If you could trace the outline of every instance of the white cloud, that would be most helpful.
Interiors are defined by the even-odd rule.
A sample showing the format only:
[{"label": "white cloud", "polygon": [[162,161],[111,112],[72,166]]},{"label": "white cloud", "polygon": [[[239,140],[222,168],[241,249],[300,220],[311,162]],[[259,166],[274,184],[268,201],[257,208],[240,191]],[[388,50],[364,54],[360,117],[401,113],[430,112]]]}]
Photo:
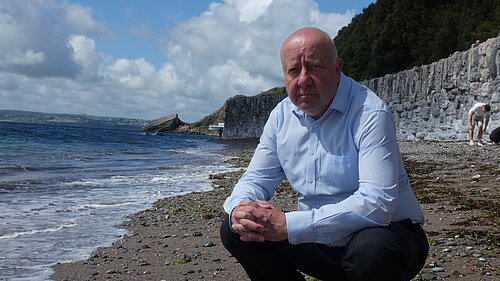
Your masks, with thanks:
[{"label": "white cloud", "polygon": [[250,23],[256,20],[263,15],[264,15],[272,0],[252,1],[227,0],[226,0],[227,4],[236,8],[239,13],[239,20],[242,22]]},{"label": "white cloud", "polygon": [[83,78],[88,79],[96,78],[100,71],[99,72],[100,64],[104,61],[104,56],[97,51],[94,40],[82,35],[75,35],[70,37],[68,41],[68,46],[72,47],[73,53],[73,59],[81,68],[80,74]]},{"label": "white cloud", "polygon": [[[207,11],[172,28],[168,38],[160,38],[166,60],[159,69],[143,58],[121,58],[100,52],[93,36],[110,34],[106,24],[96,21],[92,16],[92,10],[83,6],[52,0],[28,0],[0,1],[0,87],[1,107],[39,111],[81,113],[151,119],[173,113],[179,113],[181,119],[189,122],[196,121],[219,108],[228,97],[238,94],[253,95],[274,87],[283,85],[279,56],[279,48],[282,42],[292,31],[304,26],[315,26],[325,30],[334,36],[340,28],[349,22],[353,15],[352,11],[342,14],[323,14],[313,0],[228,0],[210,5]],[[150,38],[149,29],[143,26],[127,29]]]},{"label": "white cloud", "polygon": [[50,1],[40,1],[18,0],[16,1],[0,1],[0,61],[0,71],[9,71],[35,77],[40,77],[61,76],[72,77],[77,74],[78,69],[71,56],[71,49],[66,46],[67,35],[61,26],[57,24],[57,19],[52,17]]},{"label": "white cloud", "polygon": [[1,50],[0,57],[0,65],[5,66],[29,65],[35,65],[33,64],[43,63],[46,59],[46,55],[42,52],[35,52],[30,49],[25,51],[24,53],[15,47],[14,49],[10,50]]},{"label": "white cloud", "polygon": [[110,65],[108,65],[103,74],[104,78],[113,81],[117,84],[127,88],[136,89],[144,89],[148,87],[148,83],[149,81],[155,73],[155,69],[153,65],[142,58],[133,60],[125,59],[119,59]]},{"label": "white cloud", "polygon": [[109,35],[111,32],[105,24],[97,21],[93,18],[92,13],[92,9],[78,5],[74,4],[70,4],[66,2],[62,2],[59,6],[59,11],[63,20],[78,32],[81,33],[92,34],[105,35]]}]

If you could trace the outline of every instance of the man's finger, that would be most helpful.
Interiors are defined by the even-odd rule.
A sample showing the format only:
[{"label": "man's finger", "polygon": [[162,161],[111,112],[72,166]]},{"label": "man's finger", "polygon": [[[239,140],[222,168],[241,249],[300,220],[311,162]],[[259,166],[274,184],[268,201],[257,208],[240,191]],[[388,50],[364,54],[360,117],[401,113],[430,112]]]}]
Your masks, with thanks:
[{"label": "man's finger", "polygon": [[247,232],[249,233],[245,233],[245,235],[241,235],[240,238],[240,240],[247,242],[263,242],[265,241],[265,237],[263,235],[253,232]]},{"label": "man's finger", "polygon": [[260,207],[265,208],[269,208],[267,209],[274,207],[267,201],[261,200],[257,200],[255,201]]},{"label": "man's finger", "polygon": [[265,212],[262,211],[262,207],[260,207],[258,203],[252,202],[254,204],[248,205],[238,205],[233,211],[231,216],[233,224],[235,222],[237,222],[241,219],[246,219],[256,221],[264,222],[264,223],[268,221],[268,219]]}]

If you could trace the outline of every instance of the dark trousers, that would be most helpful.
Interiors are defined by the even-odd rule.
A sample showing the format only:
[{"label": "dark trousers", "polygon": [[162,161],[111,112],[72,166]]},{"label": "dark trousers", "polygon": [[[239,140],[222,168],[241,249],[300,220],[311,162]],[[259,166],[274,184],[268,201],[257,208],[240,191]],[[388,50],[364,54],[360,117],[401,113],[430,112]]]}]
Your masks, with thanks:
[{"label": "dark trousers", "polygon": [[422,268],[425,262],[429,248],[426,236],[419,224],[412,224],[410,220],[393,223],[385,227],[366,228],[354,234],[348,245],[344,247],[332,247],[321,244],[311,243],[292,245],[288,241],[274,242],[244,242],[239,239],[239,235],[232,232],[227,217],[220,229],[221,239],[227,250],[238,260],[252,280],[305,280],[300,272],[322,280],[348,281],[372,281],[411,280]]}]

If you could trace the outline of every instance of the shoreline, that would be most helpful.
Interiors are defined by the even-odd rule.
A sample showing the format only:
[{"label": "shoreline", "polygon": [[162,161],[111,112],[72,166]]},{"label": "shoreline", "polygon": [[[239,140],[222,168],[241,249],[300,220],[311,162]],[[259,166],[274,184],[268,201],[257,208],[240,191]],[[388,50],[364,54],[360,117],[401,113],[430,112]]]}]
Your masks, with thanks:
[{"label": "shoreline", "polygon": [[[160,199],[150,208],[129,216],[122,227],[130,232],[108,247],[99,248],[86,260],[53,265],[55,272],[49,277],[55,280],[213,280],[221,279],[232,280],[248,280],[246,274],[238,263],[225,249],[219,239],[219,227],[225,215],[221,206],[248,164],[257,143],[257,139],[237,140],[223,140],[212,140],[228,146],[218,153],[231,157],[226,164],[239,170],[210,176],[214,190],[197,192]],[[412,186],[424,211],[426,222],[424,227],[431,245],[428,259],[417,280],[494,280],[500,273],[498,223],[500,219],[499,207],[500,191],[497,183],[500,179],[500,161],[492,157],[500,152],[500,146],[490,144],[483,147],[470,146],[464,141],[400,141],[400,147]],[[278,188],[272,202],[281,208],[295,209],[296,197],[284,181]]]}]

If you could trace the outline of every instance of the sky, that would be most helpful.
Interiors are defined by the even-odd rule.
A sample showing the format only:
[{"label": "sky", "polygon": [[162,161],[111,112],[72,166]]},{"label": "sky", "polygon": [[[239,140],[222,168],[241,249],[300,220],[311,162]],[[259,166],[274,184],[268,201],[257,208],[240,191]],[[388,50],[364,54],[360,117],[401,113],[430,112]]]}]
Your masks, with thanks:
[{"label": "sky", "polygon": [[279,46],[288,35],[301,27],[312,26],[323,29],[333,37],[358,14],[376,0],[141,0],[0,0],[0,109],[9,109],[56,113],[64,113],[133,118],[150,120],[177,112],[181,121],[194,122],[220,108],[226,99],[237,94],[251,96],[275,87],[284,86],[279,56]]}]

